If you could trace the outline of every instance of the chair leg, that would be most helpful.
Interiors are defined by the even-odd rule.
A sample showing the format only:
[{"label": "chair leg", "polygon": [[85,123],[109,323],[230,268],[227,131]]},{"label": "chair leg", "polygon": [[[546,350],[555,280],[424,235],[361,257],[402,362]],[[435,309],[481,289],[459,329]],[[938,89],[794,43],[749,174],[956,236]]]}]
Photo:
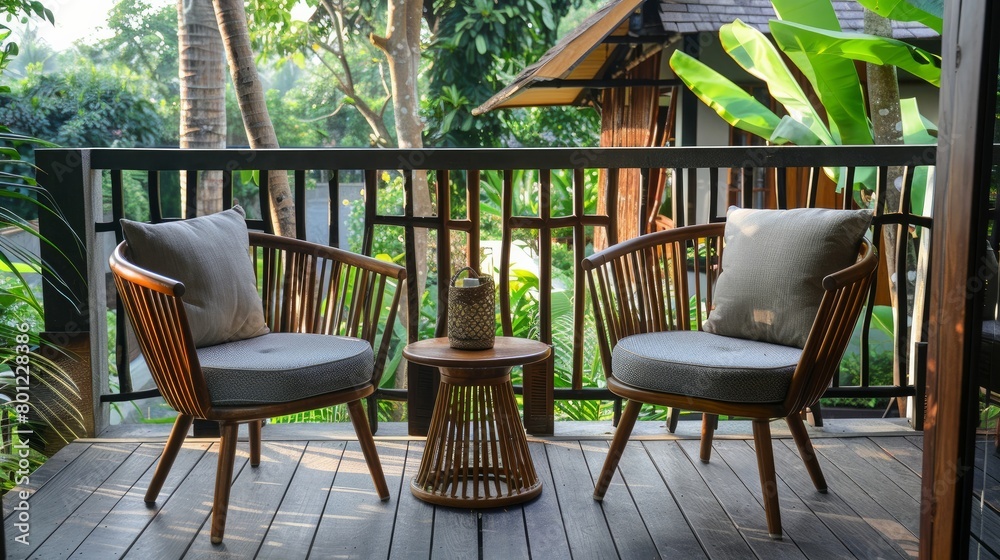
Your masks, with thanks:
[{"label": "chair leg", "polygon": [[252,420],[248,424],[250,451],[250,467],[258,467],[260,463],[261,451],[261,444],[262,420]]},{"label": "chair leg", "polygon": [[780,540],[782,536],[779,503],[774,465],[772,443],[768,419],[754,419],[753,424],[754,441],[763,496],[769,536],[773,539]]},{"label": "chair leg", "polygon": [[717,426],[718,419],[718,415],[705,413],[704,412],[702,422],[700,453],[700,460],[704,463],[708,463],[711,457],[714,432]]},{"label": "chair leg", "polygon": [[385,501],[389,499],[389,492],[375,444],[363,407],[359,399],[348,403],[348,408],[354,428],[380,500]]},{"label": "chair leg", "polygon": [[677,428],[681,411],[678,407],[670,407],[667,421],[666,426],[669,433],[675,433]]},{"label": "chair leg", "polygon": [[238,423],[232,422],[222,422],[220,426],[221,436],[212,513],[211,530],[211,543],[216,544],[222,543],[225,528],[233,474],[236,446],[238,434]]},{"label": "chair leg", "polygon": [[155,502],[158,495],[186,437],[194,419],[192,415],[178,414],[158,463],[152,479],[145,495],[144,502],[149,503]]},{"label": "chair leg", "polygon": [[643,403],[633,400],[629,400],[621,417],[593,494],[595,500],[602,501],[622,455]]},{"label": "chair leg", "polygon": [[816,489],[821,493],[827,493],[827,484],[810,439],[800,415],[794,414],[787,417],[786,420],[801,457],[813,482]]}]

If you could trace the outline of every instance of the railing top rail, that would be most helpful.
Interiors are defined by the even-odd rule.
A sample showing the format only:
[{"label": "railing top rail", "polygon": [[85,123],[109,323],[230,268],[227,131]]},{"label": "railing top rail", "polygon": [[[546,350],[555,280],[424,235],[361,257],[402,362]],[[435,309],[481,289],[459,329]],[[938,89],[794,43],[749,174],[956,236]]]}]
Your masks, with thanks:
[{"label": "railing top rail", "polygon": [[200,169],[253,170],[368,169],[562,169],[585,168],[661,168],[879,166],[932,165],[936,156],[936,145],[904,145],[900,146],[802,146],[611,148],[442,148],[410,149],[330,148],[238,149],[119,148],[45,149],[56,152],[88,152],[92,169],[139,169],[161,171]]}]

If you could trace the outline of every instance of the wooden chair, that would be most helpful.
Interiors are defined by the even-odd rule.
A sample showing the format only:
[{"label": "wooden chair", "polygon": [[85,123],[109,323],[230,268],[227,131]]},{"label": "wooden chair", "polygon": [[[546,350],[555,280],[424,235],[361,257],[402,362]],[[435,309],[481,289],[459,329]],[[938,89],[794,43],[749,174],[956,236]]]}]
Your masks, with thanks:
[{"label": "wooden chair", "polygon": [[[825,493],[826,483],[799,412],[816,402],[830,384],[862,308],[878,264],[872,245],[863,241],[856,264],[822,279],[825,293],[803,349],[791,348],[700,332],[713,306],[713,294],[724,248],[724,223],[685,227],[648,234],[616,245],[583,260],[595,312],[600,351],[610,391],[628,400],[594,492],[595,500],[603,499],[643,403],[704,412],[700,453],[701,461],[709,461],[715,420],[721,414],[751,418],[769,535],[781,539],[780,517],[769,425],[770,419],[785,418],[816,488]],[[624,383],[613,365],[613,352],[622,339],[638,340],[645,336],[653,336],[652,344],[670,347],[686,347],[695,354],[683,379],[679,379],[675,389],[654,389]],[[745,381],[732,371],[740,365],[712,367],[700,361],[722,353],[712,350],[717,343],[735,363],[756,361],[754,346],[764,344],[783,370],[788,391],[764,402],[741,402],[741,387],[714,397],[712,391],[726,392],[726,386]],[[689,390],[704,382],[700,390]]]},{"label": "wooden chair", "polygon": [[250,232],[250,244],[266,322],[272,333],[250,339],[200,348],[194,347],[182,297],[186,289],[182,283],[143,269],[128,261],[126,241],[119,245],[109,259],[115,282],[154,380],[166,401],[179,412],[144,500],[154,502],[195,417],[219,422],[221,435],[211,528],[212,543],[223,541],[239,423],[248,423],[250,440],[250,465],[256,468],[260,462],[262,419],[346,403],[379,497],[387,501],[389,494],[361,399],[372,395],[379,382],[389,348],[395,315],[404,285],[405,269],[394,264],[304,241]]}]

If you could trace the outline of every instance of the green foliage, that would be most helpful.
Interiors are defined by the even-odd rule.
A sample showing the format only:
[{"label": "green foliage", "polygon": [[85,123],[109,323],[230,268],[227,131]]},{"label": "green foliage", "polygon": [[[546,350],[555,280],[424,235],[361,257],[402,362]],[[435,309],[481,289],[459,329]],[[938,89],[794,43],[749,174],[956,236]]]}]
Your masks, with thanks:
[{"label": "green foliage", "polygon": [[135,72],[149,77],[151,86],[159,99],[166,100],[179,96],[178,59],[178,16],[176,2],[155,8],[148,0],[119,0],[109,11],[106,25],[112,36],[98,41],[92,45],[81,45],[81,54],[96,65],[131,68]]},{"label": "green foliage", "polygon": [[[892,350],[872,353],[869,360],[870,374],[869,386],[875,387],[892,385],[893,357]],[[841,362],[839,378],[840,387],[861,386],[861,363],[859,354],[853,353],[845,355]],[[884,405],[887,400],[872,398],[832,398],[828,399],[821,399],[821,403],[826,406],[844,406],[870,408],[876,408]]]},{"label": "green foliage", "polygon": [[159,144],[164,126],[156,107],[148,99],[148,95],[137,86],[137,76],[126,70],[109,70],[100,69],[80,59],[75,67],[55,74],[42,74],[32,71],[8,93],[0,95],[0,120],[13,131],[63,145],[120,147],[151,146]]},{"label": "green foliage", "polygon": [[858,2],[866,8],[888,19],[899,21],[918,21],[941,34],[943,30],[943,20],[944,0],[858,0]]},{"label": "green foliage", "polygon": [[[33,17],[47,21],[53,25],[55,20],[51,10],[44,7],[42,3],[36,0],[0,0],[0,15],[5,15],[6,23],[17,21],[23,25],[28,23],[29,19]],[[6,70],[12,59],[18,55],[20,49],[18,44],[11,40],[12,30],[6,25],[0,22],[0,75]],[[0,94],[9,90],[8,86],[0,84]]]},{"label": "green foliage", "polygon": [[[570,110],[499,111],[473,117],[471,111],[501,89],[528,64],[538,59],[556,40],[559,21],[580,0],[514,0],[498,3],[487,0],[464,2],[437,0],[433,9],[437,16],[433,40],[425,52],[429,61],[427,94],[422,101],[422,110],[427,120],[428,143],[444,146],[490,147],[514,144],[525,145],[570,145],[579,130],[588,131],[587,137],[596,138],[599,125],[596,115]],[[551,113],[556,122],[574,121],[570,127],[537,124],[527,128],[511,124],[535,118],[544,124]],[[551,141],[536,132],[549,131]],[[560,131],[570,132],[561,138]],[[528,133],[518,138],[518,132]]]},{"label": "green foliage", "polygon": [[[766,83],[772,97],[783,106],[787,114],[780,117],[719,73],[677,50],[669,63],[676,74],[701,99],[731,125],[759,136],[775,144],[820,145],[868,145],[874,143],[874,135],[868,118],[867,105],[855,61],[895,65],[936,85],[940,80],[941,57],[899,41],[861,34],[843,33],[830,0],[771,0],[779,19],[770,21],[772,37],[780,53],[762,33],[738,20],[721,28],[720,37],[724,50],[743,68]],[[903,118],[910,133],[903,137],[906,142],[924,142],[935,132],[928,121],[919,116],[914,101],[902,110],[910,112]],[[807,79],[827,116],[826,123],[786,66],[783,57],[789,59]],[[854,179],[856,184],[869,191],[875,190],[875,168],[857,168]],[[922,169],[922,182],[914,182],[915,205],[922,206],[926,181],[926,169]],[[825,172],[838,183],[838,190],[845,186],[846,172],[828,167]]]}]

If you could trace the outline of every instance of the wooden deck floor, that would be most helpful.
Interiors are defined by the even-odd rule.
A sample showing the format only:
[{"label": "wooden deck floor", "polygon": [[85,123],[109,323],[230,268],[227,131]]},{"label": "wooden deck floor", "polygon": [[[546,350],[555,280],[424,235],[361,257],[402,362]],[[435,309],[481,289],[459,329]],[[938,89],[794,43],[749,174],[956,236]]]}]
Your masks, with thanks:
[{"label": "wooden deck floor", "polygon": [[[717,439],[711,464],[697,461],[698,441],[688,438],[640,438],[630,444],[603,504],[591,499],[592,486],[608,448],[607,437],[532,439],[530,449],[544,487],[541,497],[525,505],[478,512],[431,506],[412,497],[407,486],[419,463],[424,443],[416,438],[378,436],[378,448],[393,496],[387,503],[377,500],[357,442],[349,439],[282,437],[281,426],[266,428],[260,469],[248,467],[246,443],[240,443],[225,541],[221,547],[209,544],[208,527],[217,444],[208,440],[189,440],[180,454],[156,505],[146,506],[142,499],[164,439],[147,435],[76,442],[63,450],[34,475],[29,486],[30,545],[14,541],[17,497],[13,491],[4,498],[9,558],[239,558],[450,558],[462,559],[659,558],[892,558],[916,556],[917,548],[922,437],[916,434],[814,439],[831,491],[826,495],[815,492],[790,439],[776,439],[774,447],[785,539],[773,542],[767,535],[752,441],[734,435]],[[1000,504],[1000,464],[985,464],[978,491]],[[1000,530],[988,544],[999,551]]]}]

